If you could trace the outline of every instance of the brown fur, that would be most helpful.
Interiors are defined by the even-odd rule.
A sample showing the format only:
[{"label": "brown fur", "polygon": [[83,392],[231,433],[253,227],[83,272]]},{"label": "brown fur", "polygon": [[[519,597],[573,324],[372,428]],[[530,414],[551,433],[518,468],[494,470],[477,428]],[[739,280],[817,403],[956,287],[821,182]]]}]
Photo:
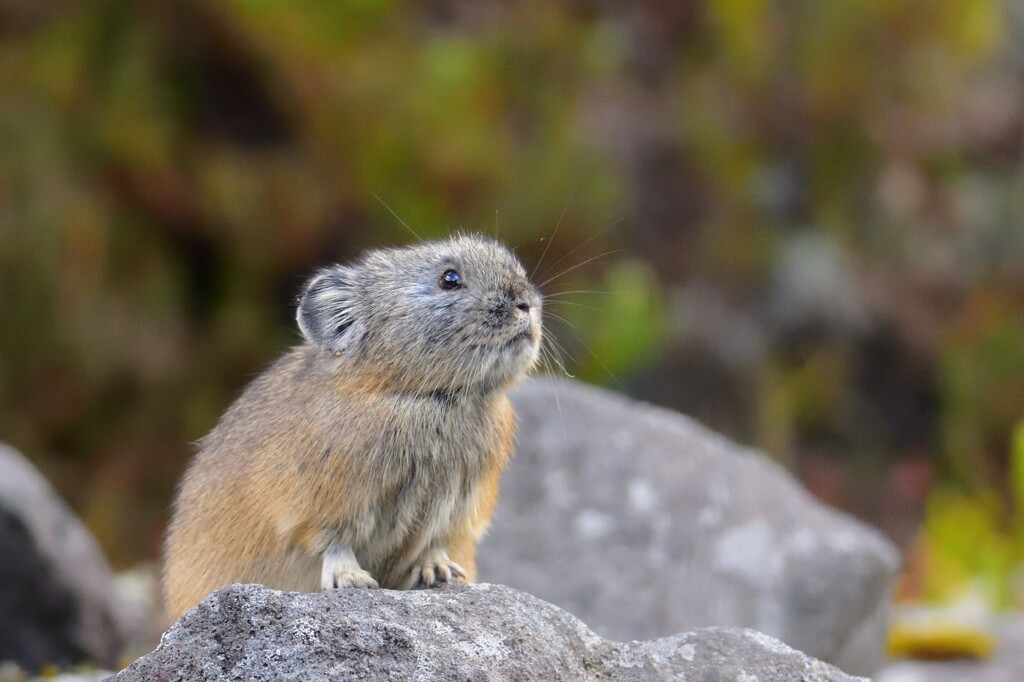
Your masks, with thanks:
[{"label": "brown fur", "polygon": [[[491,375],[473,368],[473,383],[468,383],[465,357],[453,359],[446,375],[444,358],[427,364],[419,354],[401,355],[409,360],[380,362],[380,346],[365,353],[352,345],[339,352],[310,341],[289,352],[249,386],[202,443],[181,484],[167,540],[164,582],[167,610],[174,619],[215,590],[235,582],[259,582],[278,589],[312,591],[322,587],[321,566],[328,567],[329,547],[351,548],[359,564],[352,569],[387,588],[404,589],[419,577],[428,586],[434,579],[434,558],[442,551],[474,580],[476,543],[487,526],[498,496],[498,481],[513,447],[515,421],[505,390],[533,363],[539,341],[539,299],[531,286],[517,294],[536,308],[534,312],[510,313],[508,329],[529,328],[531,348],[507,350],[505,327],[482,336],[502,358]],[[430,301],[459,302],[473,321],[476,310],[495,310],[481,273],[469,297],[455,298],[429,291]],[[512,257],[491,242],[477,240],[484,251],[480,272],[496,270],[488,259]],[[377,329],[373,309],[359,318],[364,327],[378,335],[407,333],[400,327]],[[509,278],[526,280],[516,262],[513,272],[486,284],[509,292]],[[462,260],[475,257],[476,238],[459,238]],[[446,245],[428,244],[434,251],[415,252],[427,259]],[[339,584],[364,585],[344,572]],[[462,321],[460,335],[473,328]],[[438,388],[453,390],[451,395],[437,393]],[[383,307],[389,311],[405,300]]]}]

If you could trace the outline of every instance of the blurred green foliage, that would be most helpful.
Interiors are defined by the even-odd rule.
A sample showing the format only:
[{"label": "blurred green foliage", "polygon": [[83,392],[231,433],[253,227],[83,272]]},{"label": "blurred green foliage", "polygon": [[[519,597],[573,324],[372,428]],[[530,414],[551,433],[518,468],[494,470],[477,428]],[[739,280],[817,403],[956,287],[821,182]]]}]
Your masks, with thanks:
[{"label": "blurred green foliage", "polygon": [[[627,377],[640,363],[647,362],[656,355],[666,335],[664,313],[657,286],[648,267],[636,260],[621,260],[605,271],[602,279],[597,282],[598,290],[566,289],[568,301],[556,293],[548,298],[545,314],[551,326],[557,327],[559,321],[576,333],[565,335],[564,343],[569,347],[553,346],[550,350],[558,360],[552,363],[555,370],[573,371],[575,377],[593,383],[608,384],[620,390],[625,390],[618,377]],[[571,307],[565,309],[559,307],[562,302]],[[584,280],[579,286],[587,286]]]},{"label": "blurred green foliage", "polygon": [[928,504],[919,552],[924,565],[920,570],[922,583],[916,596],[934,603],[952,603],[970,590],[979,591],[995,608],[1024,607],[1024,420],[1015,429],[1010,448],[1009,498],[996,490],[972,494],[943,489],[933,492]]},{"label": "blurred green foliage", "polygon": [[[957,537],[940,518],[967,522],[994,566],[1003,566],[1002,531],[985,525],[1008,507],[1006,442],[1024,411],[1024,245],[1019,122],[1024,114],[1021,11],[1012,0],[686,0],[676,3],[386,1],[260,0],[0,0],[0,437],[28,452],[86,519],[119,566],[157,552],[172,491],[192,448],[243,385],[296,338],[291,305],[304,276],[321,263],[354,257],[365,248],[411,241],[403,222],[426,238],[465,228],[499,235],[546,284],[550,349],[572,374],[684,410],[794,465],[815,493],[868,517],[906,541],[899,518],[917,525],[932,476],[968,492],[969,514],[941,495],[928,508],[933,537]],[[951,567],[972,553],[949,546]],[[987,562],[963,570],[998,574]]]},{"label": "blurred green foliage", "polygon": [[980,588],[992,605],[1004,608],[1013,604],[1015,595],[1013,581],[1021,556],[1020,549],[1006,524],[1006,509],[1001,497],[994,493],[971,496],[940,490],[934,493],[929,500],[925,518],[923,549],[927,562],[922,592],[918,596],[932,603],[951,603],[971,588]]},{"label": "blurred green foliage", "polygon": [[943,398],[943,442],[957,479],[979,490],[1001,480],[1005,462],[995,461],[987,455],[994,444],[989,439],[1002,436],[1008,441],[1014,426],[1022,416],[1021,407],[1024,403],[1024,318],[1020,317],[1012,302],[990,292],[980,291],[952,324],[940,357],[939,373]]}]

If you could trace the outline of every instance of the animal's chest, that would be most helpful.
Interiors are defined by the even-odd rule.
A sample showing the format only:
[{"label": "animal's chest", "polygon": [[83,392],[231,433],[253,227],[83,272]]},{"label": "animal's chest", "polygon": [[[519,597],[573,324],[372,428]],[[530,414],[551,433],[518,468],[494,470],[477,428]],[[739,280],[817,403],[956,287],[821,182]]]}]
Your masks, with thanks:
[{"label": "animal's chest", "polygon": [[496,448],[493,438],[493,429],[488,429],[486,420],[474,414],[441,412],[427,415],[416,423],[398,422],[390,433],[381,434],[390,444],[390,484],[376,503],[373,542],[391,550],[414,543],[425,544],[441,540],[468,511],[468,505]]}]

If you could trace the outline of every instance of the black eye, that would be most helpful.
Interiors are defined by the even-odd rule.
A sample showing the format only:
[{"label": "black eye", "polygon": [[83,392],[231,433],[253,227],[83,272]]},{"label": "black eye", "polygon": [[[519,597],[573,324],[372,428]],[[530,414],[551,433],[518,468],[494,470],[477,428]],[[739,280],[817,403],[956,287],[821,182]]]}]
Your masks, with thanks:
[{"label": "black eye", "polygon": [[442,289],[448,290],[459,289],[462,285],[461,275],[454,270],[449,269],[444,272],[441,278],[440,285]]}]

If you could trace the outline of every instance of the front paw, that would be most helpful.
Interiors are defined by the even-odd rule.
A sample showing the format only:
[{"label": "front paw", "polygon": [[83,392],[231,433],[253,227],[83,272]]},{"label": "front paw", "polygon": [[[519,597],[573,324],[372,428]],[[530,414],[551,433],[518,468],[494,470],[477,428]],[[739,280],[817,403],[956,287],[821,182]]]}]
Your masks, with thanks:
[{"label": "front paw", "polygon": [[366,571],[357,567],[346,565],[329,572],[325,570],[322,574],[322,590],[346,588],[379,588],[378,582]]},{"label": "front paw", "polygon": [[321,586],[323,590],[351,587],[360,588],[378,588],[378,583],[369,573],[361,568],[350,547],[342,545],[332,545],[324,552],[321,576]]},{"label": "front paw", "polygon": [[422,562],[417,565],[413,570],[410,578],[409,589],[428,588],[441,583],[449,583],[456,580],[464,581],[466,576],[464,569],[450,559],[444,550],[434,550],[427,553]]}]

